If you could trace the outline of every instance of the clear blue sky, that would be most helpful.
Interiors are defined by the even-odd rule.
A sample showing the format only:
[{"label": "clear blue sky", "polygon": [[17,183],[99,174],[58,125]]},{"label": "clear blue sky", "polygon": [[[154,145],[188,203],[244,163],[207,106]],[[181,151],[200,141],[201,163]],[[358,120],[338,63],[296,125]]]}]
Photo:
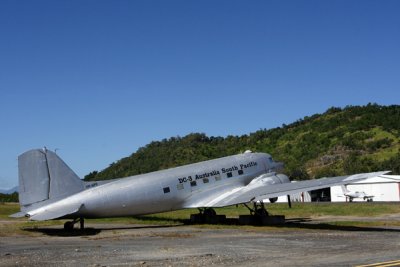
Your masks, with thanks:
[{"label": "clear blue sky", "polygon": [[112,162],[129,155],[152,141],[193,132],[203,132],[210,136],[242,135],[264,128],[271,128],[290,123],[305,116],[323,112],[331,106],[362,105],[373,102],[383,105],[400,104],[400,1],[339,0],[335,1],[202,1],[98,1],[26,1],[2,0],[0,4],[0,189],[17,185],[17,156],[26,150],[45,146],[57,152],[80,176],[105,168]]}]

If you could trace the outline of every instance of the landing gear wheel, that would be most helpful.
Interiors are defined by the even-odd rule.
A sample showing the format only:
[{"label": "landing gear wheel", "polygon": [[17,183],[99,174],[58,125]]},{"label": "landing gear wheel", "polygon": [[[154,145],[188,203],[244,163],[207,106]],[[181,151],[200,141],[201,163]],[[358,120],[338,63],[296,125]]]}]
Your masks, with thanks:
[{"label": "landing gear wheel", "polygon": [[213,217],[217,215],[214,209],[210,208],[206,208],[205,210],[204,208],[203,215],[209,217]]},{"label": "landing gear wheel", "polygon": [[67,231],[72,231],[74,227],[74,222],[72,221],[68,221],[64,223],[64,229]]},{"label": "landing gear wheel", "polygon": [[64,229],[68,231],[72,231],[74,228],[75,223],[80,222],[80,229],[83,230],[84,228],[84,218],[82,217],[78,218],[76,218],[72,221],[68,221],[64,223]]},{"label": "landing gear wheel", "polygon": [[244,206],[249,209],[251,215],[253,216],[262,217],[269,216],[269,214],[264,205],[263,201],[256,201],[258,202],[253,202],[253,208],[250,208],[248,205],[244,203]]},{"label": "landing gear wheel", "polygon": [[266,209],[263,202],[261,201],[257,202],[254,202],[254,215],[261,217],[269,216],[269,214]]}]

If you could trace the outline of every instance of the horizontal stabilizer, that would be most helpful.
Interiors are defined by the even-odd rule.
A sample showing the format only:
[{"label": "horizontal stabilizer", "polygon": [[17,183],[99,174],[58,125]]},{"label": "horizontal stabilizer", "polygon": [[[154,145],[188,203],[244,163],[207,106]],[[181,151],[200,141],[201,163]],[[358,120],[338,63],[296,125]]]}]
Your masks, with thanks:
[{"label": "horizontal stabilizer", "polygon": [[81,205],[62,205],[64,206],[56,205],[58,206],[52,205],[47,206],[49,207],[44,207],[40,208],[40,211],[36,212],[32,215],[30,216],[30,220],[34,220],[38,221],[56,219],[65,217],[69,217],[69,216],[79,212],[84,205],[80,204]]},{"label": "horizontal stabilizer", "polygon": [[25,212],[24,212],[20,211],[22,212],[15,213],[9,216],[9,217],[14,218],[19,218],[24,217],[28,214]]}]

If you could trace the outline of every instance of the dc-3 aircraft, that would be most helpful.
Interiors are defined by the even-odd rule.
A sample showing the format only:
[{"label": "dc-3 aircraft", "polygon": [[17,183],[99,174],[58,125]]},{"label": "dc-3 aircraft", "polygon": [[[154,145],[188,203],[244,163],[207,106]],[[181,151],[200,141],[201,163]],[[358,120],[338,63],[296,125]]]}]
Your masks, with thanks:
[{"label": "dc-3 aircraft", "polygon": [[388,171],[367,173],[305,181],[291,183],[287,176],[279,173],[283,167],[282,163],[274,161],[270,155],[265,153],[254,153],[250,151],[240,154],[135,176],[119,179],[94,182],[84,182],[53,152],[46,149],[36,149],[25,152],[18,159],[19,177],[19,198],[21,211],[10,216],[15,217],[21,217],[25,216],[32,220],[73,219],[64,223],[64,228],[68,230],[73,229],[75,223],[80,222],[80,228],[84,229],[84,218],[114,217],[140,215],[190,208],[198,208],[205,215],[215,216],[214,208],[242,204],[254,203],[253,215],[267,214],[262,199],[270,199],[272,203],[277,197],[331,186],[344,184],[388,173]]}]

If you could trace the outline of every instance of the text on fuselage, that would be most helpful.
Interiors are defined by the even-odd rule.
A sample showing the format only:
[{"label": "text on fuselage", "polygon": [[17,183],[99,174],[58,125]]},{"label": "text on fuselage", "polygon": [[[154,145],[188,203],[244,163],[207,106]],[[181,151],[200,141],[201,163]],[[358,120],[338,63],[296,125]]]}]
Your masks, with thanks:
[{"label": "text on fuselage", "polygon": [[219,175],[221,174],[232,173],[233,171],[237,171],[242,170],[253,167],[258,165],[258,163],[254,161],[251,161],[251,162],[235,165],[228,167],[224,167],[219,170],[215,170],[209,171],[202,173],[180,178],[178,178],[178,182],[181,183],[189,182],[201,179]]}]

